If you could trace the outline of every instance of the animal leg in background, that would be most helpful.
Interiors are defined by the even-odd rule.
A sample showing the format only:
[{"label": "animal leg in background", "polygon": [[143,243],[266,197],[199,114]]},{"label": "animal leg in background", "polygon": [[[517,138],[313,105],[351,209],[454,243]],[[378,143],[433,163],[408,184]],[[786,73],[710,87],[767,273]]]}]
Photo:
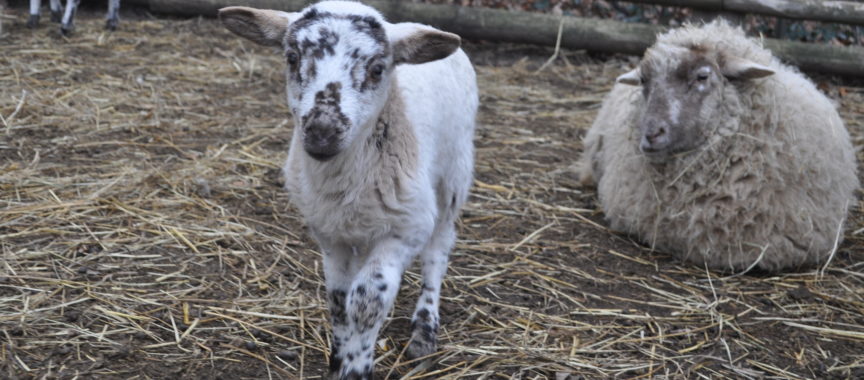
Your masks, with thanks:
[{"label": "animal leg in background", "polygon": [[80,0],[67,0],[64,14],[62,19],[61,30],[61,34],[69,36],[74,30],[74,19]]},{"label": "animal leg in background", "polygon": [[59,23],[62,19],[63,7],[60,0],[49,0],[49,4],[51,12],[51,21]]},{"label": "animal leg in background", "polygon": [[109,0],[107,19],[105,28],[112,31],[116,30],[119,20],[119,16],[120,0]]},{"label": "animal leg in background", "polygon": [[40,15],[41,0],[30,0],[30,13],[27,25],[28,28],[33,28],[37,27],[39,23]]}]

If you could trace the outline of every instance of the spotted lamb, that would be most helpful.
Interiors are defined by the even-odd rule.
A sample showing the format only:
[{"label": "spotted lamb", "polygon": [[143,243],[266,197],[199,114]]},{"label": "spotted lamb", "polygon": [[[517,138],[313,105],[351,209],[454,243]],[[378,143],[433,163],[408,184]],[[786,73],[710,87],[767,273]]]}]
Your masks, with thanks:
[{"label": "spotted lamb", "polygon": [[735,270],[758,268],[770,271],[807,266],[828,261],[842,238],[847,210],[856,204],[854,193],[858,186],[855,155],[849,136],[832,102],[798,71],[781,63],[756,40],[746,38],[742,30],[720,20],[700,27],[692,25],[661,34],[636,69],[619,77],[585,139],[585,149],[579,165],[584,184],[596,183],[600,202],[611,228],[635,235],[648,245],[675,254],[688,261],[718,269]]},{"label": "spotted lamb", "polygon": [[287,64],[287,96],[295,127],[285,168],[286,187],[321,248],[333,332],[330,360],[330,379],[371,379],[376,337],[396,297],[403,272],[418,255],[422,262],[422,292],[412,319],[412,334],[407,353],[413,358],[432,354],[437,348],[439,294],[456,233],[454,224],[472,182],[473,160],[473,134],[478,101],[475,73],[456,35],[413,23],[390,24],[375,10],[356,2],[324,1],[294,13],[238,7],[223,8],[219,14],[228,30],[263,45],[283,48]]}]

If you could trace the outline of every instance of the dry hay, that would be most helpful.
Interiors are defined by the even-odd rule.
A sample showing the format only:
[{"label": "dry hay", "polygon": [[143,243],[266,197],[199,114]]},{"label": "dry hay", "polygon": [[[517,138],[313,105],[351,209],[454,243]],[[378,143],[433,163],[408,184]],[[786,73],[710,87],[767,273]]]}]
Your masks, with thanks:
[{"label": "dry hay", "polygon": [[[83,13],[76,37],[62,40],[52,24],[29,32],[20,16],[0,43],[0,294],[0,378],[286,378],[319,378],[324,369],[327,330],[319,254],[280,187],[279,169],[290,139],[290,123],[284,101],[281,57],[228,35],[214,20],[125,20],[117,33],[103,34],[100,14]],[[402,354],[419,277],[415,270],[406,274],[400,302],[379,341],[379,376],[389,378],[439,379],[716,378],[860,378],[864,375],[864,255],[861,206],[856,206],[846,240],[826,270],[779,275],[754,274],[731,276],[684,265],[605,229],[592,192],[581,189],[569,167],[581,149],[580,142],[613,78],[625,68],[620,58],[604,62],[572,51],[538,75],[533,72],[552,52],[548,49],[471,44],[483,95],[477,142],[477,181],[461,222],[459,239],[443,292],[441,348],[438,366],[414,374]],[[826,88],[839,98],[845,119],[860,145],[864,128],[864,89],[837,86],[829,81]]]}]

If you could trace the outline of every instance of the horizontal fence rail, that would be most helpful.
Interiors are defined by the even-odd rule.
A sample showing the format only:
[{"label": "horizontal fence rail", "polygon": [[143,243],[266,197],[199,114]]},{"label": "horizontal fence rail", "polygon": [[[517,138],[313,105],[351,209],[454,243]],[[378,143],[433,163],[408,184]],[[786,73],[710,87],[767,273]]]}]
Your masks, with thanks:
[{"label": "horizontal fence rail", "polygon": [[[654,25],[622,22],[613,20],[563,16],[477,7],[465,7],[453,5],[438,5],[388,0],[371,0],[363,2],[376,8],[391,21],[413,21],[428,24],[460,35],[468,39],[472,39],[544,45],[555,45],[560,23],[562,27],[561,47],[573,49],[582,49],[601,52],[639,55],[654,42],[657,34],[664,32],[666,28]],[[864,48],[838,46],[771,39],[764,39],[764,45],[783,60],[799,67],[803,70],[850,76],[864,76]],[[215,17],[219,8],[235,5],[241,5],[259,8],[296,11],[316,1],[302,0],[126,0],[133,3],[149,6],[152,12],[185,15],[200,15]],[[706,3],[714,0],[692,0]]]},{"label": "horizontal fence rail", "polygon": [[859,25],[864,25],[864,2],[856,1],[792,0],[624,0],[633,3],[641,3],[670,6],[677,6],[709,11],[723,11],[756,14],[802,20],[807,20]]}]

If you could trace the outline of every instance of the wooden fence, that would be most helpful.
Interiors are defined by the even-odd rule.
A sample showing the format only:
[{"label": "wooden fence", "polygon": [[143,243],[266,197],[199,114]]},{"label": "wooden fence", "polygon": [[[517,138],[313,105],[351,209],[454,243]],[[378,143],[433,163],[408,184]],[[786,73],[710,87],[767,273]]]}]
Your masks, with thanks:
[{"label": "wooden fence", "polygon": [[[364,3],[376,8],[392,21],[415,21],[435,26],[458,34],[469,39],[473,39],[546,45],[554,45],[557,39],[559,23],[563,25],[561,46],[566,48],[639,55],[654,42],[656,34],[665,31],[664,27],[646,24],[628,23],[611,20],[574,17],[476,7],[465,7],[453,5],[438,5],[390,0],[368,0]],[[797,66],[804,70],[851,76],[864,76],[864,48],[768,39],[764,39],[764,44],[780,58]],[[218,9],[226,6],[241,5],[262,8],[296,11],[316,1],[304,0],[126,0],[133,3],[148,6],[152,12],[186,15],[216,16]],[[644,0],[644,2],[661,3],[668,5],[702,4],[706,7],[721,0]],[[758,0],[764,2],[787,2],[791,0]],[[723,0],[724,3],[745,0]],[[752,4],[757,0],[747,0]]]},{"label": "wooden fence", "polygon": [[806,0],[625,0],[634,3],[646,3],[660,5],[686,7],[695,9],[719,12],[723,11],[730,12],[756,14],[802,20],[808,20],[859,25],[864,25],[864,2],[858,1]]}]

